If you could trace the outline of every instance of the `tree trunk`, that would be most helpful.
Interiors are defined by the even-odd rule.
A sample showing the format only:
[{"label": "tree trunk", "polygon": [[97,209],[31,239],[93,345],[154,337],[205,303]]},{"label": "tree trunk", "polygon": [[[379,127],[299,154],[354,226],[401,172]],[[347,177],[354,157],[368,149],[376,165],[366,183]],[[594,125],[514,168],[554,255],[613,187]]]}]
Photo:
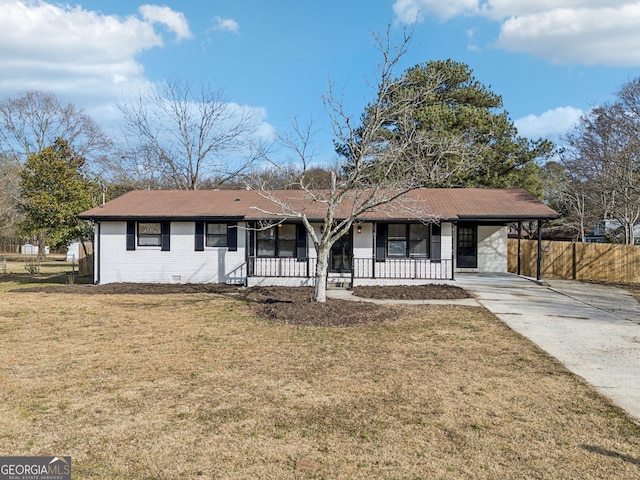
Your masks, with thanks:
[{"label": "tree trunk", "polygon": [[39,233],[37,236],[38,248],[37,258],[38,264],[38,269],[37,273],[40,273],[40,267],[39,269],[40,261],[46,260],[45,244],[47,243],[45,235],[43,233]]},{"label": "tree trunk", "polygon": [[316,269],[315,279],[314,300],[320,303],[326,303],[326,290],[328,270],[330,248],[319,248]]}]

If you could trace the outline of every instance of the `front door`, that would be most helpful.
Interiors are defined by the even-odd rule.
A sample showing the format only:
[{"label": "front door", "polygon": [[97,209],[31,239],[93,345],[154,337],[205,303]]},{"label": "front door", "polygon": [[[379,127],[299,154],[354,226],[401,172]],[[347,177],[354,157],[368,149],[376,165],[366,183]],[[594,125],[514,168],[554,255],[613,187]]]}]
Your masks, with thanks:
[{"label": "front door", "polygon": [[457,246],[456,250],[457,254],[457,259],[456,263],[458,268],[477,268],[477,225],[463,224],[459,224],[457,228]]},{"label": "front door", "polygon": [[341,238],[332,246],[330,254],[330,271],[333,273],[351,273],[352,249],[352,230]]}]

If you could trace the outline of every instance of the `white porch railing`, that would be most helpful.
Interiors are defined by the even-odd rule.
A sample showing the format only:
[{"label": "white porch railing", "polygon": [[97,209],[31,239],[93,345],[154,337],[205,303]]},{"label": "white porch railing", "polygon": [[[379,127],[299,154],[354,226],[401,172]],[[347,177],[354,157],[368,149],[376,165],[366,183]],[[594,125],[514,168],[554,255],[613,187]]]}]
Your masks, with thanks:
[{"label": "white porch railing", "polygon": [[315,275],[316,261],[315,257],[303,260],[287,257],[250,257],[248,265],[248,276],[263,277],[278,277],[301,278],[309,278]]},{"label": "white porch railing", "polygon": [[406,279],[429,280],[444,280],[453,279],[452,260],[433,260],[426,258],[398,258],[392,259],[388,258],[383,261],[377,261],[373,259],[353,258],[353,265],[354,271],[353,278],[382,279]]},{"label": "white porch railing", "polygon": [[[372,258],[352,258],[351,279],[404,279],[427,280],[448,280],[453,278],[452,263],[451,259],[441,260],[433,260],[426,258],[409,258],[387,259],[383,261],[377,261]],[[247,270],[248,276],[265,277],[311,278],[315,275],[316,259],[312,258],[301,260],[294,258],[250,257]]]}]

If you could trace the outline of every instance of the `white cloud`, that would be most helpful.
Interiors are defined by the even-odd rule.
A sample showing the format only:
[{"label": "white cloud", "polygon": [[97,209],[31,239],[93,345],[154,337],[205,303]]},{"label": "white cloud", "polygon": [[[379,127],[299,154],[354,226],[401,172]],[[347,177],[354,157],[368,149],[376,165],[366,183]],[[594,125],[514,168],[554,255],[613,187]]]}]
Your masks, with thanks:
[{"label": "white cloud", "polygon": [[460,14],[477,12],[478,8],[478,0],[397,0],[393,6],[394,12],[399,20],[406,23],[420,22],[425,20],[425,15],[433,14],[442,20],[446,20]]},{"label": "white cloud", "polygon": [[136,60],[136,56],[144,50],[164,46],[163,36],[154,29],[154,23],[162,22],[179,40],[190,35],[187,22],[181,15],[168,9],[147,5],[140,8],[142,18],[133,15],[123,18],[67,5],[56,5],[42,1],[2,0],[0,11],[0,94],[9,94],[30,89],[49,91],[60,94],[113,95],[128,85],[134,85],[144,82],[142,66]]},{"label": "white cloud", "polygon": [[519,119],[514,122],[520,136],[532,139],[545,138],[553,140],[561,137],[572,129],[584,112],[581,110],[571,106],[566,106],[547,111],[538,116],[536,115],[529,115]]},{"label": "white cloud", "polygon": [[500,33],[494,46],[510,51],[525,52],[558,63],[594,65],[640,66],[640,51],[637,47],[640,42],[640,1],[636,0],[457,0],[448,3],[435,0],[396,0],[394,10],[398,19],[404,22],[423,21],[426,15],[433,14],[444,20],[461,15],[481,16],[500,23]]},{"label": "white cloud", "polygon": [[465,31],[468,40],[467,49],[470,51],[475,52],[479,52],[482,50],[480,46],[475,43],[474,40],[478,32],[477,28],[472,28]]},{"label": "white cloud", "polygon": [[183,13],[174,11],[167,7],[162,7],[154,5],[141,5],[139,10],[144,19],[152,23],[159,23],[163,24],[176,35],[177,40],[188,39],[192,38],[188,23]]},{"label": "white cloud", "polygon": [[510,18],[504,22],[496,45],[504,50],[526,52],[550,60],[556,63],[593,65],[632,66],[640,65],[640,51],[637,47],[640,43],[640,2],[613,8],[583,9],[576,10],[566,9],[557,9],[532,15]]},{"label": "white cloud", "polygon": [[[184,40],[192,37],[188,22],[184,14],[165,7],[147,4],[139,7],[137,13],[123,17],[41,0],[0,0],[0,98],[11,97],[30,89],[53,93],[64,102],[70,102],[86,111],[109,133],[116,133],[122,117],[114,105],[114,99],[122,100],[130,95],[135,96],[138,92],[153,89],[154,85],[144,74],[144,67],[136,58],[145,50],[163,47],[168,39]],[[269,138],[273,135],[272,128],[266,121],[266,112],[257,107],[233,106],[239,113],[250,110],[259,125],[261,138]]]},{"label": "white cloud", "polygon": [[213,18],[214,26],[211,28],[214,30],[225,31],[233,33],[239,32],[239,24],[235,20],[231,19],[227,19],[217,16]]}]

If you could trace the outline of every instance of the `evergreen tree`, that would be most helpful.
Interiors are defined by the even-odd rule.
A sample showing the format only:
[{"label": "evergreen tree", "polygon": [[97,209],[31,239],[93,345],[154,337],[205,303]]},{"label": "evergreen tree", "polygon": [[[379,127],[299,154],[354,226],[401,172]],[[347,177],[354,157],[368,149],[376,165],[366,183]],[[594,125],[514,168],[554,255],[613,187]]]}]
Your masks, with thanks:
[{"label": "evergreen tree", "polygon": [[64,139],[57,139],[54,144],[43,149],[38,153],[29,156],[21,172],[21,208],[26,215],[19,225],[19,230],[22,235],[37,238],[41,247],[48,245],[56,249],[64,247],[74,240],[89,237],[91,230],[90,225],[78,219],[78,214],[94,206],[98,187],[96,183],[87,179],[84,173],[85,159],[76,153]]},{"label": "evergreen tree", "polygon": [[[518,136],[516,128],[502,108],[502,98],[474,78],[473,73],[466,64],[448,60],[417,65],[406,70],[390,89],[385,101],[392,105],[403,101],[411,109],[412,115],[389,119],[383,127],[378,140],[381,150],[400,137],[412,134],[415,147],[410,154],[429,163],[432,153],[429,146],[434,142],[424,140],[433,139],[463,138],[468,146],[474,150],[475,162],[460,162],[455,153],[447,155],[448,163],[458,169],[457,175],[446,178],[446,183],[434,183],[430,177],[425,178],[425,187],[450,186],[481,187],[521,187],[540,197],[544,194],[539,175],[539,168],[534,160],[550,156],[552,144],[545,140],[531,141]],[[362,119],[365,126],[371,117],[372,107],[368,106]],[[338,152],[348,157],[350,153],[339,145]],[[460,164],[465,168],[457,168]]]}]

